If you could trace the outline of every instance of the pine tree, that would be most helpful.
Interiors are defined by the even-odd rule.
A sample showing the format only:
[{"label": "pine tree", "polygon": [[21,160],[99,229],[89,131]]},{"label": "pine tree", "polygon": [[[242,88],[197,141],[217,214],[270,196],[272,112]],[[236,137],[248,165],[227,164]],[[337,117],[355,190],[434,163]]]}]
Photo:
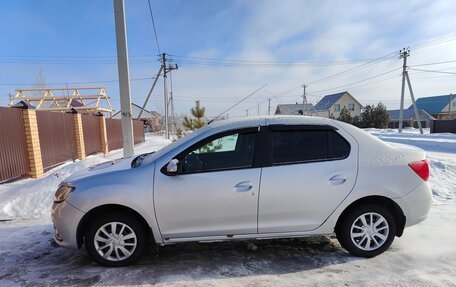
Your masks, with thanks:
[{"label": "pine tree", "polygon": [[380,102],[374,109],[374,127],[379,128],[386,128],[388,127],[389,119],[389,115],[387,111],[386,106]]},{"label": "pine tree", "polygon": [[337,120],[351,124],[353,123],[353,119],[350,113],[350,112],[346,106],[344,106],[341,111],[339,117],[338,116]]},{"label": "pine tree", "polygon": [[366,105],[361,115],[361,119],[358,127],[367,128],[387,128],[389,120],[389,115],[385,105],[380,102],[377,106],[371,105]]},{"label": "pine tree", "polygon": [[206,125],[205,119],[205,108],[200,106],[200,101],[196,101],[195,103],[195,107],[191,109],[191,113],[193,117],[194,118],[188,118],[186,115],[184,118],[183,126],[187,129],[191,130],[195,130],[200,128]]}]

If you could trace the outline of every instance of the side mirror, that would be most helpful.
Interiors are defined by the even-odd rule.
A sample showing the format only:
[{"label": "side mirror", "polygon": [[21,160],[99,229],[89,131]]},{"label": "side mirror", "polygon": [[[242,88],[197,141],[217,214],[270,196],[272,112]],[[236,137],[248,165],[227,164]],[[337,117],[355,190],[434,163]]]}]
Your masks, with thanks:
[{"label": "side mirror", "polygon": [[166,169],[167,173],[172,174],[173,174],[177,173],[178,169],[179,160],[176,159],[172,159],[167,165]]}]

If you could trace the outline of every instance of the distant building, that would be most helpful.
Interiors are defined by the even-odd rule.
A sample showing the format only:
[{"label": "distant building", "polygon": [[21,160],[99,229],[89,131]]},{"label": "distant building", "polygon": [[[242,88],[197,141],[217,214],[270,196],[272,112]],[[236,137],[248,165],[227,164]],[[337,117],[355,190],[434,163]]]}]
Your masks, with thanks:
[{"label": "distant building", "polygon": [[324,96],[314,107],[317,116],[324,117],[331,117],[338,118],[343,107],[347,107],[352,117],[359,116],[361,115],[361,110],[363,106],[349,93],[345,91],[346,92],[341,92],[336,94],[328,95]]},{"label": "distant building", "polygon": [[[162,128],[162,116],[158,113],[154,111],[149,111],[145,109],[142,113],[140,120],[144,121],[145,130],[151,132],[156,132],[161,130]],[[134,103],[131,104],[131,109],[132,119],[137,119],[141,111],[142,107],[141,107]],[[120,111],[113,115],[114,120],[115,119],[121,119],[121,115]]]},{"label": "distant building", "polygon": [[313,104],[301,104],[297,103],[295,104],[281,104],[277,105],[275,112],[276,115],[301,115],[305,114],[306,115],[312,115],[312,113],[316,114],[314,109]]},{"label": "distant building", "polygon": [[[417,128],[418,126],[414,110],[412,105],[409,108],[403,111],[403,127],[413,127]],[[399,109],[395,110],[388,110],[389,117],[389,121],[388,128],[398,128],[399,124],[400,110]],[[433,118],[432,115],[428,114],[425,110],[419,109],[418,113],[421,124],[423,128],[427,128],[430,126],[430,122]]]},{"label": "distant building", "polygon": [[449,94],[451,95],[446,95],[427,97],[417,99],[416,104],[418,109],[422,109],[432,116],[437,119],[445,119],[456,118],[456,95]]}]

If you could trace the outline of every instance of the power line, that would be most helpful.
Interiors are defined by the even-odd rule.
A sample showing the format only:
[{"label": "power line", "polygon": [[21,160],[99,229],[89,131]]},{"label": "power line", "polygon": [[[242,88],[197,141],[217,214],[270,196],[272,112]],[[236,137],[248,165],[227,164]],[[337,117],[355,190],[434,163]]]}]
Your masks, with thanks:
[{"label": "power line", "polygon": [[452,34],[438,38],[432,39],[431,40],[416,44],[411,45],[410,48],[415,50],[429,47],[456,40],[456,35]]},{"label": "power line", "polygon": [[[56,85],[75,84],[88,84],[107,83],[115,83],[120,81],[118,80],[101,80],[99,81],[92,81],[72,82],[57,82],[45,83],[45,85]],[[33,86],[37,85],[37,83],[0,83],[0,86]],[[156,78],[154,77],[147,77],[143,78],[133,78],[129,80],[131,81],[135,81],[150,80]]]},{"label": "power line", "polygon": [[148,3],[150,15],[153,27],[155,38],[156,43],[157,47],[158,53],[161,54],[161,52],[160,48],[157,34],[156,30],[155,23],[152,11],[151,3],[150,0],[148,0]]},{"label": "power line", "polygon": [[[329,89],[321,90],[317,91],[313,91],[313,93],[318,93],[325,92],[338,89],[356,84],[362,82],[366,81],[382,76],[398,70],[402,68],[403,67],[399,67],[391,70],[377,75],[367,78],[354,82],[336,87]],[[396,75],[395,77],[397,77]]]},{"label": "power line", "polygon": [[306,83],[308,84],[312,84],[334,78],[346,73],[361,69],[371,65],[377,64],[384,61],[392,59],[394,54],[395,56],[396,52],[392,53],[391,53],[379,58],[377,58],[364,64],[345,70],[328,76],[315,80]]},{"label": "power line", "polygon": [[431,63],[420,64],[408,66],[411,67],[425,66],[434,65],[438,65],[443,64],[452,63],[456,62],[456,60],[450,60],[448,61],[437,62]]},{"label": "power line", "polygon": [[409,68],[410,70],[419,71],[425,72],[438,73],[447,74],[456,75],[456,72],[449,72],[434,70],[417,69],[413,68]]},{"label": "power line", "polygon": [[225,66],[248,67],[288,67],[317,66],[322,66],[345,65],[351,65],[359,63],[368,62],[376,59],[347,60],[339,61],[275,61],[253,60],[246,60],[224,59],[196,57],[181,56],[177,55],[171,55],[176,58],[181,58],[178,62],[194,65],[204,65]]}]

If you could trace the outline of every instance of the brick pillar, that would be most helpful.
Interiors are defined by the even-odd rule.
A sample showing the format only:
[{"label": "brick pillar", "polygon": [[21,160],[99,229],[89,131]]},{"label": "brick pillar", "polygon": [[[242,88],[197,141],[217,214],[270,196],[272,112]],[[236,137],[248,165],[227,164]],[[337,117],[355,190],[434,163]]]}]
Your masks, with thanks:
[{"label": "brick pillar", "polygon": [[28,156],[31,170],[28,174],[33,178],[41,178],[44,174],[41,152],[38,130],[36,114],[35,110],[31,109],[23,109],[24,126],[26,138],[28,152]]},{"label": "brick pillar", "polygon": [[106,126],[106,120],[104,116],[99,116],[100,133],[101,145],[101,151],[105,154],[109,153],[108,142]]},{"label": "brick pillar", "polygon": [[75,133],[76,155],[77,159],[83,160],[86,156],[85,150],[84,139],[83,130],[82,119],[81,114],[79,114],[75,113],[74,115],[73,113],[73,117],[75,132]]}]

